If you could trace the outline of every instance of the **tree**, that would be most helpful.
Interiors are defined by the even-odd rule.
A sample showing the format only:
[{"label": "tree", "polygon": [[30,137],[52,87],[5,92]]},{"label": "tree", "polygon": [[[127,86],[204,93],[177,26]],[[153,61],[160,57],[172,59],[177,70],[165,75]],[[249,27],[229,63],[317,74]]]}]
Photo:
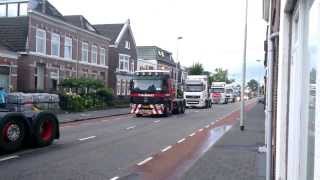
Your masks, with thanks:
[{"label": "tree", "polygon": [[226,70],[221,69],[223,68],[216,68],[214,74],[213,72],[212,80],[215,82],[227,82],[228,84],[228,71]]},{"label": "tree", "polygon": [[197,63],[193,64],[193,65],[189,70],[189,75],[203,75],[204,71],[203,65],[200,63]]},{"label": "tree", "polygon": [[254,80],[256,79],[252,79],[247,83],[249,84],[247,84],[249,88],[253,91],[257,91],[258,89],[259,84],[258,81]]}]

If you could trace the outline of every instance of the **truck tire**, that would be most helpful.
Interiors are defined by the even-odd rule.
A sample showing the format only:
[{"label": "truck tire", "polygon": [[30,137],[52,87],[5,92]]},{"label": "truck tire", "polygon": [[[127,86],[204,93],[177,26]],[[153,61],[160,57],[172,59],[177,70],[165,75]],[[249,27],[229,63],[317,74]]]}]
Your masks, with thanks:
[{"label": "truck tire", "polygon": [[0,149],[1,149],[7,152],[11,152],[16,151],[21,148],[22,145],[26,136],[26,127],[24,123],[20,120],[12,118],[10,118],[10,116],[3,118],[0,124]]},{"label": "truck tire", "polygon": [[169,117],[169,107],[165,106],[164,112],[163,113],[163,117]]},{"label": "truck tire", "polygon": [[137,119],[138,118],[142,117],[142,114],[136,114]]},{"label": "truck tire", "polygon": [[39,114],[37,118],[36,117],[36,122],[34,128],[34,135],[35,145],[39,147],[43,147],[52,144],[52,143],[55,138],[57,131],[57,125],[58,127],[57,121],[53,115],[47,114]]},{"label": "truck tire", "polygon": [[184,103],[182,103],[181,114],[184,114],[185,112],[186,107]]}]

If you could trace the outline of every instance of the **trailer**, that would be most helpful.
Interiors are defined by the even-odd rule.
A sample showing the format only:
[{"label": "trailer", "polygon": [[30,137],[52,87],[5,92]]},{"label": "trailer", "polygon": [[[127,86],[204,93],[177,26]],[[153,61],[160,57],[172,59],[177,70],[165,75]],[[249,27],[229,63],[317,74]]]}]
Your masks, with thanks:
[{"label": "trailer", "polygon": [[[49,98],[50,102],[46,104],[56,104],[58,100],[57,100],[56,95],[42,94],[32,94],[16,93],[8,94],[6,108],[0,109],[0,150],[7,152],[11,152],[16,151],[25,146],[29,146],[42,147],[50,145],[56,139],[60,138],[59,123],[57,116],[53,113],[46,111],[40,111],[35,104],[39,105],[43,104],[44,100]],[[56,97],[53,100],[52,97]]]},{"label": "trailer", "polygon": [[167,117],[172,114],[179,114],[185,112],[185,101],[182,97],[178,97],[177,94],[176,85],[173,80],[169,71],[157,70],[144,70],[142,71],[136,71],[132,81],[131,80],[130,86],[131,94],[130,98],[131,108],[131,114],[135,114],[138,118],[145,115],[159,115]]}]

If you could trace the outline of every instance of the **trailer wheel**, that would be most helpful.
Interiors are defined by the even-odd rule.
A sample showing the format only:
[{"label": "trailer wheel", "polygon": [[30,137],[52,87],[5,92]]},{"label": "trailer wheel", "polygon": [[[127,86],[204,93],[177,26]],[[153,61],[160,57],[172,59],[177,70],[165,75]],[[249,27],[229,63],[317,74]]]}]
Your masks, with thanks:
[{"label": "trailer wheel", "polygon": [[136,116],[137,118],[142,117],[142,114],[136,114]]},{"label": "trailer wheel", "polygon": [[53,141],[57,132],[56,133],[58,124],[56,120],[53,116],[46,114],[42,115],[41,115],[37,118],[35,128],[35,144],[40,147],[48,146],[48,145],[52,144]]},{"label": "trailer wheel", "polygon": [[23,122],[19,120],[15,119],[10,119],[10,116],[9,118],[5,118],[1,124],[0,125],[0,148],[4,150],[5,151],[10,152],[18,150],[23,144],[26,134],[26,128]]}]

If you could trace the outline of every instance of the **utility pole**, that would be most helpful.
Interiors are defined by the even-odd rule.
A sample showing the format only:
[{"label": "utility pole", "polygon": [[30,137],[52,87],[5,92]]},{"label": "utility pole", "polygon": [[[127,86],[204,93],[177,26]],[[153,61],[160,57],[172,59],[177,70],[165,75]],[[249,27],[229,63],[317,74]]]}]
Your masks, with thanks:
[{"label": "utility pole", "polygon": [[176,71],[175,75],[176,77],[175,76],[176,86],[176,95],[178,95],[178,77],[179,73],[178,70],[179,56],[179,41],[183,39],[182,35],[181,37],[180,35],[178,38],[177,36],[177,60],[176,58],[177,63],[175,63],[176,65]]},{"label": "utility pole", "polygon": [[248,0],[246,0],[245,15],[245,24],[244,37],[244,41],[243,58],[243,67],[242,78],[241,95],[241,109],[240,126],[240,130],[243,131],[244,131],[245,127],[244,123],[245,115],[245,104],[244,95],[246,80],[246,67],[247,49],[247,32],[248,10]]}]

